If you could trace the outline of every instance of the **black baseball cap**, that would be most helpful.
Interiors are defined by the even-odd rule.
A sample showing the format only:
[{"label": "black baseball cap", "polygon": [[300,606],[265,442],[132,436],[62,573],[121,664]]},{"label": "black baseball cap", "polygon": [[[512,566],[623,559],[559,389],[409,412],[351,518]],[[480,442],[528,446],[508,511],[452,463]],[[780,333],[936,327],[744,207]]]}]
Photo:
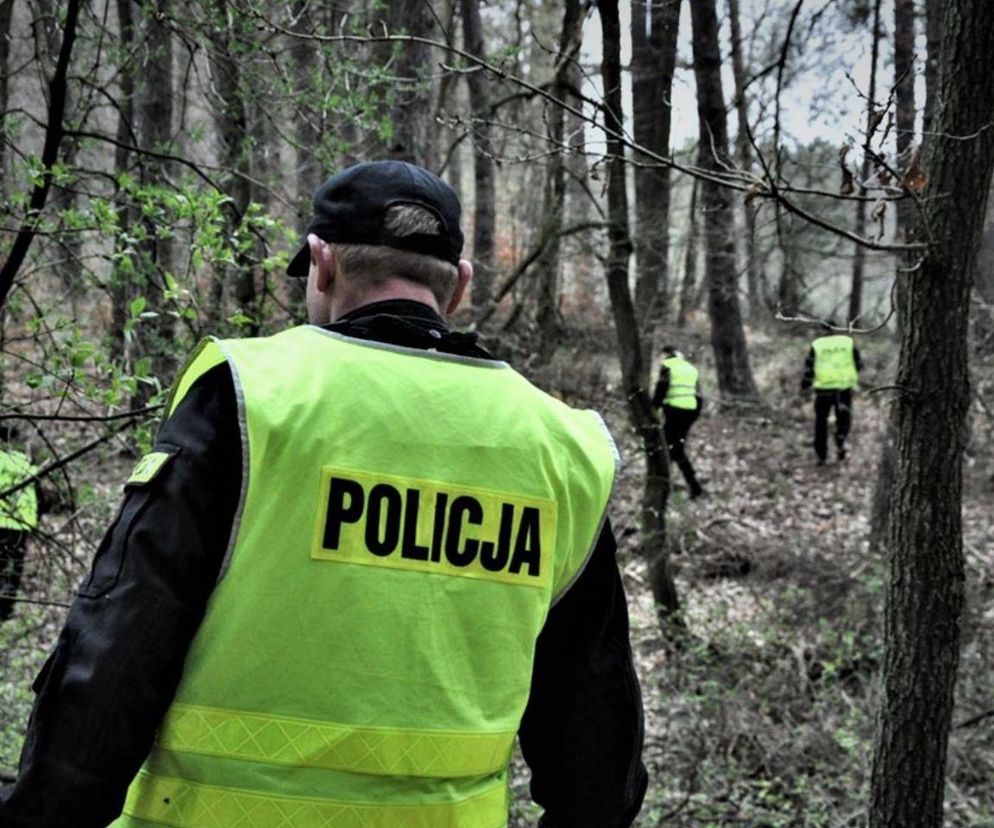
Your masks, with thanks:
[{"label": "black baseball cap", "polygon": [[[302,246],[287,266],[287,275],[305,278],[309,273],[310,254],[306,236],[311,233],[328,242],[382,245],[435,257],[457,265],[465,239],[459,225],[461,209],[457,195],[447,183],[424,168],[402,161],[389,160],[357,164],[329,177],[317,190],[313,198],[314,216],[307,229]],[[426,209],[437,217],[442,228],[440,233],[395,236],[384,227],[385,213],[391,206],[404,204],[416,205]]]}]

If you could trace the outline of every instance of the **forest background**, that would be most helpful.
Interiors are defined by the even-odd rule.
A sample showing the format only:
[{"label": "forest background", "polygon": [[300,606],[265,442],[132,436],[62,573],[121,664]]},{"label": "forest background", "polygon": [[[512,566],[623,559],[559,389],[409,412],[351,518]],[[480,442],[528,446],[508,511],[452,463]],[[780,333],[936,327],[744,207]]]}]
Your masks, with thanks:
[{"label": "forest background", "polygon": [[[36,465],[47,512],[33,541],[16,614],[0,628],[0,780],[13,778],[36,676],[120,499],[120,482],[151,441],[172,375],[201,336],[266,335],[303,319],[301,290],[282,271],[309,216],[309,196],[325,175],[357,160],[402,156],[440,172],[460,194],[476,277],[470,301],[454,320],[554,395],[604,412],[624,454],[612,512],[630,604],[635,654],[647,707],[646,759],[652,782],[638,825],[994,826],[994,223],[986,207],[993,162],[994,24],[980,0],[657,0],[653,3],[428,0],[260,3],[255,0],[0,0],[0,421],[17,424]],[[797,392],[808,345],[828,321],[854,335],[865,361],[849,461],[815,467],[810,403]],[[670,475],[657,415],[648,403],[661,345],[674,342],[701,367],[707,404],[688,444],[709,496],[694,502]],[[513,776],[513,825],[535,822],[521,761]]]}]

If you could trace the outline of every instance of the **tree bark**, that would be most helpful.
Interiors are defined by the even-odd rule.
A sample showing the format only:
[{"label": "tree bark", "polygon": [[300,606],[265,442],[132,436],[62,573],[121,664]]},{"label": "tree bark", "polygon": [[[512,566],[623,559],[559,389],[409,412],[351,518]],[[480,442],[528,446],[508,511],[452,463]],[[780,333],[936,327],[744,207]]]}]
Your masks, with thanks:
[{"label": "tree bark", "polygon": [[[489,304],[493,293],[496,217],[494,155],[490,127],[484,122],[490,117],[489,80],[480,72],[471,72],[467,77],[471,112],[473,116],[473,164],[475,188],[475,204],[473,234],[474,277],[472,285],[472,301],[475,308],[482,311]],[[478,0],[462,0],[464,49],[469,53],[481,58],[486,57],[482,25]]]},{"label": "tree bark", "polygon": [[777,291],[777,304],[781,313],[788,315],[796,315],[801,311],[802,297],[804,290],[803,279],[798,267],[797,242],[791,230],[794,223],[793,217],[785,216],[781,218],[781,230],[777,237],[780,248],[782,265]]},{"label": "tree bark", "polygon": [[[13,0],[0,0],[0,203],[6,203],[9,196],[9,180],[7,166],[7,147],[9,140],[6,128],[6,115],[8,108],[8,98],[9,80],[8,76],[10,35],[13,7]],[[0,351],[5,350],[6,341],[5,334],[6,312],[4,307],[0,307]],[[0,361],[0,399],[4,398],[5,386],[5,361]],[[0,235],[0,257],[6,257],[6,242]]]},{"label": "tree bark", "polygon": [[[645,0],[632,2],[632,83],[634,136],[636,143],[661,156],[669,156],[672,84],[675,66],[681,0],[660,0],[650,3]],[[647,156],[636,156],[635,160],[651,166],[636,166],[634,174],[636,218],[635,250],[636,264],[635,302],[646,350],[646,364],[651,365],[654,324],[665,317],[668,304],[669,284],[668,267],[669,237],[670,172],[667,166],[658,166]]]},{"label": "tree bark", "polygon": [[72,52],[76,37],[81,0],[68,0],[65,13],[65,23],[57,63],[50,82],[44,142],[40,160],[44,172],[40,180],[33,188],[28,201],[27,219],[21,224],[8,255],[0,270],[0,308],[5,304],[17,274],[25,259],[36,232],[37,221],[46,204],[52,184],[52,168],[58,159],[64,133],[64,118],[68,88],[67,76]]},{"label": "tree bark", "polygon": [[965,417],[970,402],[967,341],[969,302],[989,183],[994,166],[994,137],[987,128],[994,110],[994,19],[985,0],[945,0],[940,71],[941,106],[926,162],[928,178],[923,200],[929,243],[919,267],[908,275],[908,302],[900,308],[902,327],[896,412],[897,468],[887,527],[888,573],[885,612],[885,642],[870,796],[870,828],[901,825],[910,828],[942,826],[945,765],[959,650],[964,587],[961,504]]},{"label": "tree bark", "polygon": [[[51,258],[48,270],[60,280],[66,303],[74,319],[78,317],[79,305],[84,293],[84,285],[82,279],[82,245],[79,233],[57,233],[46,241],[57,250]],[[34,30],[36,54],[44,56],[43,64],[55,64],[60,45],[61,34],[59,30],[59,3],[54,0],[39,0],[37,14],[32,24]],[[52,215],[60,218],[72,212],[77,206],[77,196],[73,188],[54,183],[49,198],[49,210]],[[60,153],[62,165],[71,169],[75,164],[78,151],[78,142],[70,136],[63,140]],[[76,96],[75,84],[70,84],[67,90],[66,112],[72,112]]]},{"label": "tree bark", "polygon": [[[543,214],[539,242],[543,251],[535,265],[538,276],[536,323],[541,339],[539,353],[540,361],[546,362],[550,360],[562,337],[562,324],[558,308],[561,240],[564,219],[566,182],[564,154],[565,111],[557,104],[548,104],[546,110],[547,133],[551,151],[546,166],[543,200]],[[574,103],[573,89],[578,81],[577,55],[580,47],[582,24],[579,0],[566,0],[552,89],[553,95],[557,100]]]},{"label": "tree bark", "polygon": [[699,179],[695,178],[692,183],[684,256],[683,277],[682,281],[677,319],[677,325],[680,329],[685,326],[689,313],[695,309],[697,292],[697,271],[699,234],[698,201]]},{"label": "tree bark", "polygon": [[13,7],[13,0],[0,0],[0,200],[5,202],[9,192],[7,161],[7,149],[9,138],[6,128],[6,114],[8,110],[9,70],[9,58],[11,30]]},{"label": "tree bark", "polygon": [[[730,190],[709,179],[701,182],[702,203],[705,219],[705,267],[708,284],[712,342],[719,390],[723,395],[753,397],[758,396],[750,368],[739,302],[734,241],[734,226]],[[731,164],[728,153],[727,118],[721,80],[721,58],[718,40],[718,24],[714,0],[695,0],[691,4],[692,38],[700,131],[698,156],[700,165],[711,172],[721,173]]]},{"label": "tree bark", "polygon": [[[130,61],[118,67],[117,75],[119,86],[117,101],[117,118],[115,156],[115,171],[119,178],[128,171],[132,154],[128,147],[135,143],[134,132],[135,66]],[[116,265],[111,273],[109,289],[111,304],[110,356],[114,361],[125,360],[127,348],[125,328],[130,316],[129,305],[133,297],[134,283],[130,269]],[[118,30],[118,41],[121,55],[131,55],[134,49],[135,35],[133,15],[133,0],[117,0]],[[129,227],[137,218],[126,197],[121,195],[117,210],[117,223],[119,227]],[[124,239],[119,233],[115,241],[119,253],[124,252],[121,248]]]},{"label": "tree bark", "polygon": [[[866,184],[872,172],[871,142],[876,132],[876,99],[877,69],[881,31],[880,26],[881,0],[875,0],[873,17],[870,77],[867,99],[866,124],[859,186],[857,192],[861,198],[857,201],[854,231],[860,237],[865,237],[867,210],[867,203],[865,199],[867,192]],[[862,299],[866,252],[862,245],[857,244],[854,250],[848,318],[849,322],[855,323],[862,314]],[[905,0],[896,0],[898,5]],[[895,55],[895,68],[898,59]]]},{"label": "tree bark", "polygon": [[922,157],[924,157],[927,145],[931,139],[935,124],[935,115],[938,105],[939,66],[942,28],[942,0],[926,0],[925,7],[926,44],[927,52],[925,64],[925,74],[926,96],[923,116]]},{"label": "tree bark", "polygon": [[[221,181],[233,209],[228,214],[228,235],[233,238],[253,198],[253,188],[251,184],[251,141],[249,137],[249,110],[246,85],[242,77],[240,59],[235,50],[238,38],[234,28],[238,24],[235,10],[229,7],[228,0],[213,0],[214,25],[210,33],[211,44],[210,59],[212,87],[216,94],[213,104],[213,114],[220,146]],[[213,327],[218,325],[222,316],[223,286],[231,284],[240,310],[252,319],[249,328],[254,336],[259,330],[258,295],[252,257],[240,252],[231,266],[219,266],[214,274],[216,290],[212,304],[209,324]]]},{"label": "tree bark", "polygon": [[[382,63],[390,66],[390,72],[395,78],[402,79],[399,84],[394,84],[395,98],[389,113],[393,128],[392,136],[385,149],[386,156],[415,163],[434,171],[438,165],[437,132],[432,118],[431,93],[431,48],[425,44],[409,42],[402,44],[385,44],[384,49],[379,50]],[[430,5],[422,0],[393,0],[385,5],[385,19],[383,23],[390,34],[405,34],[422,37],[430,37],[433,23]]]},{"label": "tree bark", "polygon": [[[747,82],[746,70],[742,47],[742,35],[738,0],[728,0],[728,9],[731,32],[731,50],[737,120],[736,156],[739,167],[745,173],[751,172],[753,159],[751,143],[749,137]],[[761,267],[756,235],[756,209],[743,199],[742,206],[743,222],[745,229],[745,252],[749,316],[753,321],[766,311],[764,276]]]},{"label": "tree bark", "polygon": [[[896,155],[898,172],[904,179],[915,162],[913,141],[915,116],[914,73],[914,0],[896,0],[894,9],[895,17],[894,43]],[[895,425],[892,410],[884,438],[871,507],[869,543],[872,550],[881,549],[885,542],[886,523],[896,467]],[[913,203],[907,198],[897,203],[896,229],[899,239],[902,235],[905,241],[913,241],[918,215]],[[899,259],[899,268],[895,275],[897,286],[894,294],[898,307],[906,302],[906,280],[904,273],[914,265],[914,256]],[[938,65],[937,51],[927,60]],[[938,43],[933,43],[930,48],[938,50]],[[926,97],[926,110],[930,105]],[[933,83],[932,94],[936,91]]]},{"label": "tree bark", "polygon": [[665,511],[669,490],[669,462],[660,424],[652,409],[650,396],[641,381],[644,375],[642,350],[632,297],[629,289],[628,266],[632,251],[628,228],[629,222],[625,175],[624,147],[621,139],[623,119],[621,87],[620,30],[617,0],[600,0],[598,4],[603,32],[603,61],[602,70],[605,93],[603,114],[607,130],[609,251],[606,274],[620,357],[623,386],[630,420],[641,440],[646,466],[642,514],[642,552],[648,564],[650,584],[661,622],[673,614],[679,606],[675,585],[671,576],[665,542]]},{"label": "tree bark", "polygon": [[[158,151],[168,150],[172,140],[173,104],[173,42],[171,32],[166,24],[167,0],[155,0],[154,4],[141,6],[143,43],[141,47],[135,112],[139,146],[143,149]],[[172,342],[174,325],[163,293],[166,287],[165,274],[173,272],[174,245],[154,220],[146,220],[147,238],[138,245],[141,272],[144,276],[148,310],[158,313],[154,323],[139,325],[135,351],[152,358],[152,372],[165,383],[169,382],[176,368]],[[141,183],[148,186],[159,186],[169,178],[170,166],[165,160],[149,155],[141,155]],[[143,383],[131,405],[136,408],[145,406],[152,389]]]}]

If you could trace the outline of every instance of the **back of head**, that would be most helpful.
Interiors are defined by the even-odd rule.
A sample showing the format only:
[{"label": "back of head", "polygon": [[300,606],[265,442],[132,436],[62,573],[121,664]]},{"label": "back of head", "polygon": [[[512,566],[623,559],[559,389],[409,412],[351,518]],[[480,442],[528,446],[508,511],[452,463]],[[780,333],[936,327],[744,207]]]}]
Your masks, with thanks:
[{"label": "back of head", "polygon": [[[456,265],[433,256],[389,245],[339,243],[334,245],[337,252],[338,271],[337,276],[375,286],[392,277],[399,277],[429,287],[440,305],[444,305],[454,289],[458,278]],[[384,227],[394,239],[403,239],[407,237],[441,235],[443,228],[438,218],[429,210],[417,204],[397,204],[388,208],[384,215]]]},{"label": "back of head", "polygon": [[[422,167],[398,160],[388,160],[354,165],[327,179],[316,191],[313,199],[314,215],[307,230],[335,247],[339,264],[339,276],[357,281],[362,280],[374,285],[392,277],[399,277],[427,286],[441,302],[453,289],[457,281],[457,267],[464,239],[460,224],[461,207],[456,193],[440,178]],[[306,240],[287,267],[290,276],[307,277],[310,255]]]}]

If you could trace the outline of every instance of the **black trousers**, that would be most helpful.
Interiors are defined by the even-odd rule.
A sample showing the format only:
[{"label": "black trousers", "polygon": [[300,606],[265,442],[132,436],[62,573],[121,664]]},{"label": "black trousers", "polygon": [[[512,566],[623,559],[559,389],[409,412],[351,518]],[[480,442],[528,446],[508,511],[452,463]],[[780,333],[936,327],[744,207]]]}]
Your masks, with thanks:
[{"label": "black trousers", "polygon": [[691,496],[698,496],[702,490],[692,465],[686,455],[685,450],[685,441],[690,428],[698,418],[700,413],[699,409],[689,410],[663,405],[664,425],[664,436],[666,440],[671,460],[676,463],[682,473],[690,491]]},{"label": "black trousers", "polygon": [[819,460],[825,460],[827,455],[828,425],[829,413],[834,410],[835,416],[835,441],[837,449],[842,449],[851,426],[852,406],[852,390],[847,390],[830,391],[820,390],[815,392],[814,402],[815,418],[815,426],[814,445],[816,454]]},{"label": "black trousers", "polygon": [[0,623],[4,622],[12,615],[23,572],[26,547],[27,533],[22,531],[2,527],[0,531]]}]

